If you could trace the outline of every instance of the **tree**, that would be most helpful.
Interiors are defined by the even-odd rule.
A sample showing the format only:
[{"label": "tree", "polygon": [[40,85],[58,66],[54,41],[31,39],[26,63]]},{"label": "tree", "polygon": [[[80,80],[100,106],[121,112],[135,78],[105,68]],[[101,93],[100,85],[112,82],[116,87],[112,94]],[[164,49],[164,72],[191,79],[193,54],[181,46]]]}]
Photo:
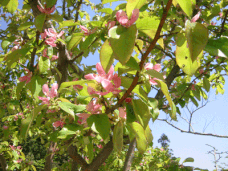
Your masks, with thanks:
[{"label": "tree", "polygon": [[[180,109],[192,103],[197,107],[201,98],[208,99],[207,93],[211,87],[216,89],[217,93],[223,94],[224,77],[227,70],[227,55],[228,33],[226,24],[228,12],[226,8],[228,4],[225,0],[193,0],[189,1],[175,0],[140,0],[120,2],[116,7],[106,8],[108,4],[119,0],[103,0],[95,4],[88,0],[24,0],[22,9],[18,9],[19,0],[5,0],[0,2],[1,18],[8,23],[7,28],[0,30],[1,48],[0,81],[1,85],[0,114],[2,130],[0,132],[0,161],[2,170],[36,170],[36,167],[48,171],[53,169],[58,170],[102,170],[105,162],[111,163],[110,157],[116,160],[121,154],[125,155],[124,160],[118,160],[118,167],[124,170],[129,170],[136,167],[141,157],[152,144],[153,136],[148,124],[151,118],[155,123],[161,110],[167,114],[167,118],[162,120],[168,123],[179,120]],[[92,66],[87,66],[83,62],[83,58],[92,58],[95,52],[99,52],[100,62]],[[149,170],[158,169],[154,159],[160,155],[158,151],[150,161]],[[89,13],[83,10],[89,7],[96,14],[91,18]],[[38,150],[28,148],[33,141]],[[202,134],[189,129],[188,133]],[[137,162],[134,161],[134,155],[137,156]],[[175,167],[180,167],[177,160]],[[228,137],[220,135],[212,135],[220,137]],[[164,170],[164,165],[159,165]]]}]

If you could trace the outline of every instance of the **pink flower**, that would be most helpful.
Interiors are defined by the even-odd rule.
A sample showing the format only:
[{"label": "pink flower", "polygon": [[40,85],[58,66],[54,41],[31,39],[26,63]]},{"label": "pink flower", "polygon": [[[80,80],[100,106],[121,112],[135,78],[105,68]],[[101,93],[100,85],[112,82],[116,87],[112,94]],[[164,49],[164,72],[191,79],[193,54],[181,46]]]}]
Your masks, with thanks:
[{"label": "pink flower", "polygon": [[202,70],[201,68],[199,71],[200,74],[203,74],[204,72],[203,68]]},{"label": "pink flower", "polygon": [[126,109],[120,107],[119,110],[119,116],[124,119],[126,119]]},{"label": "pink flower", "polygon": [[3,128],[5,130],[6,130],[10,127],[4,125]]},{"label": "pink flower", "polygon": [[46,4],[45,3],[44,8],[39,6],[38,4],[37,7],[41,13],[49,14],[53,13],[55,9],[55,4],[54,6],[50,8],[46,8]]},{"label": "pink flower", "polygon": [[221,13],[220,11],[219,16],[222,17],[223,15],[222,11]]},{"label": "pink flower", "polygon": [[105,26],[109,29],[115,26],[116,22],[114,21],[108,21],[108,22]]},{"label": "pink flower", "polygon": [[[72,87],[76,90],[81,89],[79,90],[83,89],[83,86],[79,85],[75,85]],[[72,81],[78,81],[78,78],[76,78]]]},{"label": "pink flower", "polygon": [[195,88],[195,84],[192,84],[191,86],[191,90],[197,90]]},{"label": "pink flower", "polygon": [[[103,95],[108,94],[110,92],[114,93],[112,94],[117,94],[121,92],[122,91],[117,89],[121,86],[121,80],[118,76],[117,74],[113,75],[114,71],[114,67],[112,65],[108,73],[106,74],[100,63],[97,63],[96,66],[96,70],[97,68],[98,75],[94,74],[89,74],[85,75],[85,78],[89,80],[95,80],[102,85],[102,86],[106,92],[102,91],[96,91],[92,88],[91,87],[89,88],[88,86],[88,91],[90,94],[94,94]],[[112,82],[113,80],[113,84]]]},{"label": "pink flower", "polygon": [[80,114],[75,114],[79,117],[78,122],[80,124],[85,124],[87,122],[87,118],[92,115],[85,113],[78,113]]},{"label": "pink flower", "polygon": [[24,159],[19,159],[15,162],[17,163],[21,163],[23,160]]},{"label": "pink flower", "polygon": [[127,103],[130,103],[132,100],[133,99],[129,97],[125,99],[126,104]]},{"label": "pink flower", "polygon": [[[160,64],[156,64],[154,65],[151,63],[146,63],[144,68],[147,70],[153,70],[151,69],[158,71],[156,72],[160,72],[161,68],[161,65]],[[157,80],[157,78],[151,78],[149,75],[149,81],[151,85],[157,85],[157,82],[154,80]]]},{"label": "pink flower", "polygon": [[48,97],[37,97],[44,102],[41,103],[43,104],[48,104],[49,106],[50,99],[52,99],[57,96],[57,94],[58,84],[56,83],[54,83],[49,93],[49,88],[47,84],[44,84],[42,88],[43,93]]},{"label": "pink flower", "polygon": [[90,102],[87,106],[86,108],[88,112],[90,112],[92,114],[97,114],[101,113],[101,110],[102,106],[97,102],[97,98],[95,98],[95,100],[90,101]]},{"label": "pink flower", "polygon": [[138,19],[139,15],[139,9],[135,9],[132,11],[132,15],[130,21],[127,16],[127,15],[123,10],[119,10],[116,14],[116,18],[119,23],[123,26],[126,27],[130,27],[133,23],[134,25],[134,22]]},{"label": "pink flower", "polygon": [[30,82],[31,81],[32,73],[31,71],[26,68],[25,67],[25,71],[28,73],[24,76],[19,78],[19,81],[22,82],[26,81],[26,84]]},{"label": "pink flower", "polygon": [[215,59],[219,59],[219,56],[216,56]]},{"label": "pink flower", "polygon": [[200,18],[201,12],[199,11],[192,19],[191,21],[192,23],[195,22]]},{"label": "pink flower", "polygon": [[100,149],[104,147],[102,145],[98,145],[96,146]]},{"label": "pink flower", "polygon": [[11,149],[12,150],[16,150],[16,147],[13,145],[9,145]]},{"label": "pink flower", "polygon": [[44,33],[41,33],[41,38],[44,39],[48,36],[49,36],[45,41],[46,44],[52,46],[52,47],[56,47],[55,40],[56,42],[57,38],[60,38],[64,33],[64,31],[62,31],[58,34],[56,31],[51,28],[50,28],[47,30],[46,28]]},{"label": "pink flower", "polygon": [[91,34],[95,33],[96,29],[95,27],[93,30],[90,30],[88,29],[84,26],[80,25],[81,30],[83,31],[85,36],[87,36]]},{"label": "pink flower", "polygon": [[211,24],[213,26],[217,25],[215,24],[217,23],[212,21]]},{"label": "pink flower", "polygon": [[61,127],[62,128],[64,126],[65,122],[61,121],[57,121],[52,124],[54,128]]}]

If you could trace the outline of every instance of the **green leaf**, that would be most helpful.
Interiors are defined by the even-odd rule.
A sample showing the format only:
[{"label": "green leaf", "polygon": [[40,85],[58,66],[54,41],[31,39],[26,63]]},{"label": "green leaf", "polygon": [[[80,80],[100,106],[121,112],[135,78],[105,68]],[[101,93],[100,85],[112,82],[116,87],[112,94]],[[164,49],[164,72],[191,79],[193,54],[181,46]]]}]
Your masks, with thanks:
[{"label": "green leaf", "polygon": [[6,113],[4,108],[0,107],[0,118],[4,117],[5,113]]},{"label": "green leaf", "polygon": [[126,7],[126,10],[128,18],[131,18],[132,12],[134,9],[139,9],[145,4],[147,0],[128,0]]},{"label": "green leaf", "polygon": [[[59,23],[60,24],[59,28],[61,29],[61,28],[73,26],[79,25],[79,23],[74,21],[73,19],[71,20],[66,20]],[[75,32],[74,34],[76,34]]]},{"label": "green leaf", "polygon": [[53,13],[55,14],[49,15],[49,18],[54,20],[58,22],[59,23],[61,23],[63,20],[63,16],[62,16],[57,13]]},{"label": "green leaf", "polygon": [[95,115],[91,115],[87,120],[87,122],[90,127],[94,124],[96,129],[104,140],[109,136],[111,126],[109,120],[108,116],[105,114],[93,114]]},{"label": "green leaf", "polygon": [[19,82],[17,85],[16,94],[18,101],[21,97],[21,94],[20,96],[21,91],[25,84],[25,80],[24,82]]},{"label": "green leaf", "polygon": [[141,86],[142,85],[138,85],[131,91],[139,95],[139,97],[140,97],[145,101],[149,100],[148,99],[147,95]]},{"label": "green leaf", "polygon": [[143,17],[145,18],[139,19],[136,21],[136,26],[138,30],[146,34],[147,35],[152,39],[153,39],[155,35],[160,22],[160,19],[155,17]]},{"label": "green leaf", "polygon": [[50,62],[49,58],[45,57],[40,57],[39,60],[38,64],[39,68],[39,71],[41,74],[46,73],[47,73],[47,72],[50,68]]},{"label": "green leaf", "polygon": [[114,11],[110,8],[103,8],[102,10],[101,8],[98,12],[109,14],[112,14],[113,12]]},{"label": "green leaf", "polygon": [[35,99],[38,100],[38,96],[41,95],[43,83],[44,84],[46,83],[46,79],[47,78],[43,79],[39,76],[33,76],[31,80],[26,86],[31,92]]},{"label": "green leaf", "polygon": [[50,8],[54,6],[56,4],[57,0],[46,0],[46,8]]},{"label": "green leaf", "polygon": [[100,58],[101,64],[106,73],[108,73],[109,70],[111,66],[114,62],[114,56],[113,51],[110,45],[109,46],[109,42],[107,39],[102,46],[101,49],[100,54]]},{"label": "green leaf", "polygon": [[45,107],[43,106],[47,106],[45,105],[40,105],[42,106],[38,106],[34,108],[32,113],[25,119],[22,120],[21,126],[21,130],[20,134],[22,139],[26,139],[29,129],[31,126],[33,121],[37,116],[40,111]]},{"label": "green leaf", "polygon": [[130,123],[136,121],[136,118],[132,104],[127,104],[126,102],[126,108],[127,122]]},{"label": "green leaf", "polygon": [[19,5],[18,0],[10,0],[6,6],[7,10],[12,14],[15,12],[18,7],[18,3]]},{"label": "green leaf", "polygon": [[133,105],[134,112],[136,116],[136,117],[141,125],[145,128],[146,128],[151,117],[149,110],[148,105],[145,103],[140,99],[137,99],[132,101]]},{"label": "green leaf", "polygon": [[139,123],[135,122],[134,122],[130,124],[131,128],[135,134],[137,143],[137,147],[138,151],[142,154],[146,151],[147,147],[147,140],[145,134],[145,132],[143,128]]},{"label": "green leaf", "polygon": [[125,65],[131,68],[139,71],[140,69],[140,68],[135,58],[131,57],[130,58],[129,60]]},{"label": "green leaf", "polygon": [[193,104],[197,107],[199,106],[199,105],[196,99],[192,96],[190,96],[190,98]]},{"label": "green leaf", "polygon": [[207,45],[208,39],[208,29],[202,24],[196,22],[192,23],[188,20],[186,22],[186,26],[185,30],[186,32],[186,36],[190,53],[190,56],[193,62],[194,62],[205,47]]},{"label": "green leaf", "polygon": [[38,31],[43,32],[43,27],[46,17],[46,15],[45,14],[41,14],[39,15],[35,18],[34,23]]},{"label": "green leaf", "polygon": [[176,51],[176,61],[178,65],[187,75],[191,76],[197,71],[201,64],[200,65],[200,60],[203,56],[203,50],[201,53],[198,57],[193,63],[191,59],[189,49],[187,47],[187,42],[185,37],[184,34],[178,34],[176,37],[176,46],[177,44]]},{"label": "green leaf", "polygon": [[80,48],[82,51],[88,50],[88,49],[92,43],[93,42],[95,41],[97,35],[95,34],[90,34],[86,39],[84,42],[81,42],[83,43],[79,45],[81,45]]},{"label": "green leaf", "polygon": [[192,17],[193,5],[192,1],[190,0],[176,0],[179,4],[182,9],[188,16],[189,17],[191,18]]},{"label": "green leaf", "polygon": [[194,162],[194,159],[190,157],[188,158],[186,158],[183,162],[183,163],[190,162]]},{"label": "green leaf", "polygon": [[205,77],[203,79],[203,87],[208,93],[210,90],[210,84],[209,80]]},{"label": "green leaf", "polygon": [[115,125],[113,133],[113,142],[114,148],[119,154],[122,150],[123,146],[123,122],[121,120]]},{"label": "green leaf", "polygon": [[76,105],[71,103],[65,102],[60,102],[59,100],[58,104],[60,108],[69,114],[74,118],[75,118],[75,113],[79,113],[84,111],[86,109],[86,105]]},{"label": "green leaf", "polygon": [[154,78],[157,78],[163,81],[165,81],[163,76],[164,75],[160,73],[155,70],[147,70],[145,73],[149,75]]},{"label": "green leaf", "polygon": [[21,31],[26,29],[33,25],[33,22],[27,22],[23,24],[22,24],[18,27],[19,28],[17,29]]},{"label": "green leaf", "polygon": [[148,124],[145,130],[145,134],[147,141],[148,144],[151,144],[153,140],[153,137],[152,132]]},{"label": "green leaf", "polygon": [[68,49],[70,50],[75,47],[79,44],[83,37],[83,33],[73,33],[71,39],[68,44]]},{"label": "green leaf", "polygon": [[18,49],[10,53],[6,56],[6,61],[9,68],[11,68],[11,66],[13,63],[18,61],[20,57],[20,59],[23,59],[24,58],[26,54],[30,51],[30,48],[21,48],[23,49]]},{"label": "green leaf", "polygon": [[109,35],[110,39],[109,40],[112,48],[115,55],[115,58],[121,62],[123,64],[127,63],[131,56],[134,48],[136,38],[137,30],[136,26],[134,25],[130,26],[132,27],[126,28],[122,26],[116,26],[112,27],[109,31]]},{"label": "green leaf", "polygon": [[11,42],[7,40],[3,40],[1,44],[2,48],[2,49],[6,49],[8,46],[9,44],[10,46]]},{"label": "green leaf", "polygon": [[212,38],[208,40],[208,42],[205,48],[205,52],[206,51],[211,55],[213,56],[228,57],[228,38],[224,37],[217,39],[212,39]]},{"label": "green leaf", "polygon": [[61,90],[67,87],[75,85],[83,85],[87,83],[94,83],[94,81],[92,80],[80,80],[78,81],[64,82],[61,84],[59,89],[58,92],[61,92]]},{"label": "green leaf", "polygon": [[167,83],[162,82],[164,81],[159,80],[155,80],[158,84],[158,85],[161,89],[163,93],[166,97],[168,101],[171,108],[171,112],[170,116],[173,120],[177,120],[176,115],[176,107],[171,98],[169,94],[168,88],[166,84]]},{"label": "green leaf", "polygon": [[80,130],[81,127],[79,125],[73,124],[67,124],[69,125],[65,125],[61,130],[60,132],[59,130],[59,136],[56,138],[62,139],[66,139],[70,137],[71,137],[71,136],[76,134],[76,131]]}]

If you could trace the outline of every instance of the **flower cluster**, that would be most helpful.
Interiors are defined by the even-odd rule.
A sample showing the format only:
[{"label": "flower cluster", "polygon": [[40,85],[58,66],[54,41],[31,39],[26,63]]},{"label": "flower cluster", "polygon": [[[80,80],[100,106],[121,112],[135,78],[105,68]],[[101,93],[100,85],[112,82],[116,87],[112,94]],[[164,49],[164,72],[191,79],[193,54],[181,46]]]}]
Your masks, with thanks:
[{"label": "flower cluster", "polygon": [[[53,46],[51,47],[56,47],[56,43],[54,42],[58,39],[56,38],[60,38],[64,33],[64,31],[62,31],[58,34],[54,29],[49,28],[48,31],[46,28],[44,32],[45,33],[41,33],[41,38],[44,39],[45,39],[45,43],[48,45]],[[48,37],[48,38],[45,37],[49,36]]]},{"label": "flower cluster", "polygon": [[[155,71],[160,72],[161,68],[161,66],[162,65],[158,64],[153,65],[152,63],[146,63],[145,67],[143,67],[147,70],[157,70]],[[149,81],[151,85],[157,85],[157,82],[154,80],[157,80],[157,78],[151,78],[149,75]]]},{"label": "flower cluster", "polygon": [[85,75],[85,78],[89,80],[95,80],[102,85],[102,87],[100,91],[97,91],[92,88],[93,87],[88,87],[88,91],[90,94],[90,95],[94,94],[101,95],[105,95],[111,92],[114,94],[117,94],[121,92],[122,91],[117,88],[119,88],[121,84],[121,80],[119,76],[116,74],[113,75],[114,71],[114,67],[112,65],[111,67],[108,73],[109,74],[106,74],[103,68],[100,63],[97,63],[96,66],[96,70],[97,68],[98,75],[94,74],[91,74]]},{"label": "flower cluster", "polygon": [[130,27],[133,23],[134,25],[134,22],[138,19],[139,15],[139,9],[134,9],[132,12],[132,14],[131,19],[128,19],[128,17],[126,13],[122,10],[119,10],[116,14],[116,18],[119,23],[123,26],[126,27]]},{"label": "flower cluster", "polygon": [[19,49],[21,42],[23,42],[23,38],[18,36],[20,38],[16,39],[13,43],[16,45],[14,47],[13,45],[12,52],[18,49]]},{"label": "flower cluster", "polygon": [[42,100],[42,104],[45,104],[50,105],[50,100],[57,96],[57,94],[58,84],[56,83],[54,83],[50,91],[49,92],[49,88],[47,84],[44,84],[42,87],[42,89],[43,93],[47,96],[45,97],[38,97],[40,101],[41,100]]}]

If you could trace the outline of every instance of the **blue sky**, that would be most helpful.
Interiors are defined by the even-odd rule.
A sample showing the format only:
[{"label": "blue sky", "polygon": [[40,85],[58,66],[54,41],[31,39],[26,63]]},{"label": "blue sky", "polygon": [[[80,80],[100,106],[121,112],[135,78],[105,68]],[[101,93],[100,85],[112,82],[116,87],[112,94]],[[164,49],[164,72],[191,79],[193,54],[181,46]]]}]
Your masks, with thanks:
[{"label": "blue sky", "polygon": [[[156,142],[164,132],[167,135],[171,142],[170,147],[173,151],[174,156],[179,157],[183,160],[188,157],[193,157],[196,161],[193,163],[186,163],[186,165],[204,168],[205,169],[209,169],[210,171],[214,169],[213,159],[212,155],[207,154],[207,150],[208,151],[212,149],[205,144],[209,144],[215,147],[220,151],[227,151],[228,147],[227,139],[207,136],[191,135],[193,134],[182,133],[161,121],[155,121],[155,123],[150,122],[150,127],[152,131],[154,138],[154,147],[161,145]],[[224,95],[219,95],[215,96],[215,92],[213,89],[210,93],[209,103],[203,108],[197,111],[193,116],[193,121],[192,121],[195,132],[202,132],[204,128],[205,124],[211,123],[206,127],[205,133],[210,133],[222,135],[228,135],[228,123],[227,125],[228,115],[227,107],[228,101],[228,93],[225,91]],[[99,55],[96,51],[95,55],[89,55],[85,60],[84,58],[82,62],[87,65],[95,65],[99,60]],[[188,125],[184,120],[179,119],[179,122],[172,122],[177,126],[182,128],[186,130]],[[83,7],[83,10],[87,11],[90,15],[94,15],[94,13],[91,13],[90,8],[86,7]],[[187,110],[182,110],[182,116],[184,117],[189,116]],[[6,24],[1,20],[0,21],[1,28],[6,28]],[[161,112],[159,118],[166,118],[165,114]],[[21,8],[22,4],[22,0],[19,0],[19,7]],[[225,84],[224,88],[228,90],[228,85]],[[97,0],[89,0],[92,2],[97,3]],[[119,3],[113,3],[113,8]],[[228,158],[222,161],[228,163]]]}]

